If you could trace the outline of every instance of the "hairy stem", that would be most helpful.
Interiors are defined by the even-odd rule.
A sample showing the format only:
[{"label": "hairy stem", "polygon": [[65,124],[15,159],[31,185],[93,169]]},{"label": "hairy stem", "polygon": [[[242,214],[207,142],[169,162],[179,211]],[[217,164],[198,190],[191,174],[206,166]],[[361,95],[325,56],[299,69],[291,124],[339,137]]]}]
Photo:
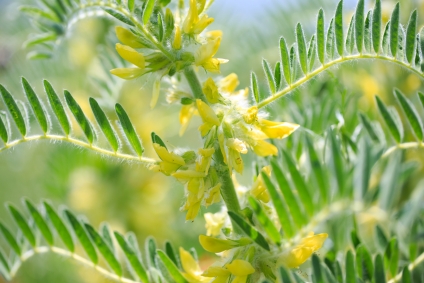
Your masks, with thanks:
[{"label": "hairy stem", "polygon": [[424,148],[424,143],[422,142],[408,142],[404,143],[401,143],[391,147],[386,150],[382,156],[382,158],[386,158],[387,157],[398,149],[410,149],[414,148],[416,149],[420,148]]},{"label": "hairy stem", "polygon": [[[216,164],[218,174],[222,185],[221,190],[221,194],[224,201],[228,210],[236,212],[240,212],[240,206],[234,186],[231,176],[231,173],[228,168],[224,161],[219,145],[215,145],[215,152],[214,156]],[[202,88],[197,76],[192,67],[186,67],[184,70],[184,74],[189,84],[195,98],[201,99],[206,103],[208,103],[202,91]]]},{"label": "hairy stem", "polygon": [[345,56],[329,62],[323,65],[299,79],[295,82],[285,88],[262,101],[258,104],[258,108],[264,107],[280,98],[289,93],[298,87],[302,85],[317,75],[335,65],[346,62],[351,61],[358,59],[377,59],[392,62],[402,66],[408,69],[424,79],[424,74],[419,71],[412,66],[404,62],[399,61],[395,58],[374,54],[357,54],[355,55]]},{"label": "hairy stem", "polygon": [[55,141],[62,141],[71,143],[78,146],[92,150],[96,152],[104,155],[111,156],[130,161],[135,161],[148,164],[152,164],[156,162],[155,160],[150,158],[120,153],[112,151],[106,150],[83,141],[69,137],[57,135],[34,135],[36,136],[31,136],[20,139],[7,143],[4,147],[0,147],[0,152],[8,149],[18,145],[19,144],[32,141],[46,140]]},{"label": "hairy stem", "polygon": [[135,281],[130,279],[121,277],[109,271],[78,255],[69,251],[56,247],[51,247],[41,246],[43,247],[38,247],[33,250],[30,250],[26,252],[21,256],[19,261],[13,266],[10,272],[10,276],[13,278],[16,274],[20,267],[21,267],[22,263],[28,260],[32,257],[37,254],[41,254],[49,252],[52,252],[56,254],[64,256],[69,257],[84,265],[85,266],[90,267],[95,269],[107,278],[112,279],[119,282],[128,283],[136,283],[140,281]]}]

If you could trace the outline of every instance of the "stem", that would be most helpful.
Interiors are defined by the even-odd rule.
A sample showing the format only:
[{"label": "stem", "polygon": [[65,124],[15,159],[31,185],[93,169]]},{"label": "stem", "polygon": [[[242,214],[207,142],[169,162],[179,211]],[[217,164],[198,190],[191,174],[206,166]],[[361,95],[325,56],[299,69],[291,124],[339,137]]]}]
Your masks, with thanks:
[{"label": "stem", "polygon": [[195,98],[197,99],[201,99],[203,101],[208,104],[206,98],[203,93],[201,84],[200,83],[196,74],[191,66],[184,68],[184,74],[187,80]]},{"label": "stem", "polygon": [[[219,176],[222,187],[221,188],[221,194],[224,201],[226,205],[228,210],[238,213],[240,212],[240,206],[231,176],[231,174],[227,166],[224,161],[219,145],[216,143],[214,156],[216,164],[216,169]],[[184,74],[189,84],[195,98],[203,100],[206,103],[208,103],[203,93],[202,88],[197,76],[192,67],[186,67],[184,70]]]},{"label": "stem", "polygon": [[[411,271],[421,263],[424,262],[424,253],[423,253],[411,263],[408,266],[409,271]],[[398,282],[402,279],[402,272],[398,273],[395,278],[394,278],[387,282],[389,283],[393,283]]]},{"label": "stem", "polygon": [[386,150],[386,151],[382,156],[382,158],[386,158],[387,157],[398,149],[409,149],[413,148],[417,149],[420,148],[424,148],[424,143],[422,142],[406,142],[408,143],[403,143],[393,146]]}]

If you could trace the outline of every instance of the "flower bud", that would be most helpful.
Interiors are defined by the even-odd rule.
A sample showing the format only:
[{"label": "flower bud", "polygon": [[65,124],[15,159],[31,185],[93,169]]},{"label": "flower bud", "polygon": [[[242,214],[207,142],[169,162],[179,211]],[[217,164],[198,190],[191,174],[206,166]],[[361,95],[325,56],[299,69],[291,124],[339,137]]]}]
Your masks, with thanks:
[{"label": "flower bud", "polygon": [[123,44],[129,46],[133,48],[144,48],[145,46],[141,43],[139,38],[129,30],[126,29],[120,26],[117,26],[115,29],[116,35],[119,41]]},{"label": "flower bud", "polygon": [[145,59],[143,55],[132,48],[128,46],[117,43],[116,45],[116,49],[120,56],[125,60],[135,65],[141,69],[145,69]]}]

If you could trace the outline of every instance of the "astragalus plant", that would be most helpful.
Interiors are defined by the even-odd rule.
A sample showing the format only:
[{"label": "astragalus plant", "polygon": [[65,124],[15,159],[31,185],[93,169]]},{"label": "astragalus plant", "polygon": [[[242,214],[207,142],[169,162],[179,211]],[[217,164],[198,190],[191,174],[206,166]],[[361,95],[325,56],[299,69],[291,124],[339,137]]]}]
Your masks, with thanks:
[{"label": "astragalus plant", "polygon": [[[322,10],[318,11],[315,32],[308,40],[300,22],[295,29],[295,41],[292,45],[281,36],[279,43],[280,60],[273,64],[263,59],[264,82],[252,71],[250,87],[240,88],[237,74],[220,74],[221,64],[231,64],[231,58],[216,58],[224,31],[213,29],[214,19],[206,14],[213,0],[147,0],[141,1],[41,0],[38,6],[22,6],[21,11],[32,17],[40,33],[27,41],[25,46],[33,48],[28,57],[42,59],[54,56],[55,46],[67,33],[70,23],[89,16],[109,16],[115,20],[116,58],[112,59],[111,80],[140,80],[146,76],[153,81],[150,107],[164,107],[156,104],[161,95],[165,95],[170,108],[179,108],[179,117],[172,118],[180,129],[180,139],[177,145],[169,144],[166,137],[151,133],[152,148],[156,154],[147,156],[132,117],[126,111],[131,105],[114,104],[115,115],[110,115],[101,102],[91,97],[83,108],[68,90],[60,94],[48,80],[43,81],[44,93],[36,93],[28,80],[22,77],[22,85],[27,101],[19,101],[7,88],[7,82],[1,82],[0,151],[19,150],[19,144],[41,140],[60,141],[113,158],[146,165],[141,169],[168,176],[184,185],[185,196],[179,213],[185,213],[186,222],[192,222],[201,213],[206,220],[206,232],[197,237],[205,252],[216,253],[215,262],[201,270],[196,250],[175,249],[169,242],[158,248],[153,238],[148,238],[141,253],[134,233],[124,235],[104,225],[97,229],[67,209],[55,209],[47,200],[37,205],[24,198],[22,209],[10,203],[6,205],[16,225],[12,227],[1,220],[0,229],[3,238],[0,253],[0,272],[6,280],[12,280],[24,262],[41,253],[54,253],[70,258],[117,282],[219,282],[290,282],[424,282],[424,190],[422,174],[416,174],[423,160],[423,118],[424,94],[419,93],[408,98],[399,89],[392,89],[396,101],[390,107],[375,95],[375,104],[381,122],[374,120],[366,113],[357,111],[358,102],[346,93],[335,79],[313,88],[309,96],[294,94],[288,101],[284,96],[313,81],[319,82],[319,75],[327,71],[338,72],[334,66],[353,61],[358,65],[364,60],[389,62],[385,67],[397,65],[420,79],[424,79],[424,40],[418,31],[417,10],[412,12],[406,26],[400,22],[400,4],[396,5],[391,15],[383,18],[380,0],[366,14],[364,1],[360,0],[347,26],[342,1],[337,6],[334,17],[327,21]],[[191,149],[192,142],[184,134],[189,125],[201,121],[197,128],[202,141]],[[242,174],[252,174],[250,186],[241,186],[237,180]],[[206,212],[209,206],[219,207],[215,213]],[[269,113],[271,102],[278,105]],[[157,117],[150,123],[156,123],[164,117]]]}]

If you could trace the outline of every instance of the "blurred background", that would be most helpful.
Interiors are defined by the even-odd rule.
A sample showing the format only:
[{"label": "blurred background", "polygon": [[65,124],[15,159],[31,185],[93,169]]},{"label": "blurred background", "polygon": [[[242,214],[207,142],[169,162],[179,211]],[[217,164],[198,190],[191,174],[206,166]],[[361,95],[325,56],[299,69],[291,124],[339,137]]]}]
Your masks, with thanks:
[{"label": "blurred background", "polygon": [[[78,215],[82,214],[96,227],[106,220],[114,230],[123,232],[132,231],[137,235],[141,246],[148,235],[154,236],[161,247],[165,240],[171,240],[176,246],[198,247],[197,235],[205,232],[203,217],[199,217],[193,222],[185,223],[185,213],[178,212],[183,200],[183,187],[175,181],[160,174],[153,174],[144,167],[103,157],[67,144],[43,142],[23,144],[0,154],[0,204],[10,202],[20,206],[23,196],[37,203],[46,199],[51,200],[57,207],[66,206]],[[86,113],[91,113],[87,98],[96,97],[113,115],[113,105],[117,102],[122,104],[135,124],[146,148],[146,156],[155,156],[150,147],[150,133],[154,131],[173,147],[199,147],[201,143],[196,130],[199,120],[192,121],[184,139],[178,139],[179,128],[174,125],[179,107],[166,104],[165,95],[161,95],[158,106],[152,111],[149,106],[151,83],[149,76],[129,82],[109,78],[103,67],[106,56],[114,56],[113,45],[103,46],[113,34],[114,20],[102,17],[94,17],[77,21],[70,26],[65,37],[55,47],[53,60],[25,60],[29,50],[21,47],[25,41],[35,30],[28,18],[18,11],[21,4],[32,4],[30,0],[0,0],[0,83],[6,86],[13,95],[24,99],[19,77],[25,76],[41,97],[45,100],[41,79],[48,79],[59,93],[66,88],[73,94]],[[304,27],[308,41],[314,32],[318,8],[323,7],[326,14],[326,25],[333,14],[338,0],[216,0],[208,14],[216,19],[210,29],[221,29],[224,33],[222,44],[217,56],[231,60],[221,68],[223,77],[232,72],[238,73],[241,88],[249,86],[250,72],[255,71],[262,80],[261,62],[264,57],[273,65],[279,59],[278,38],[283,35],[290,44],[294,39],[294,27],[299,20]],[[287,120],[305,124],[289,107],[322,93],[328,81],[337,82],[332,92],[337,99],[341,99],[339,94],[347,92],[363,112],[377,113],[374,109],[374,95],[379,94],[389,104],[393,100],[392,91],[394,85],[410,96],[422,87],[419,78],[395,66],[376,61],[349,63],[331,70],[272,106],[271,114],[275,120]],[[13,282],[109,282],[95,271],[81,267],[70,260],[52,255],[42,255],[24,264]],[[412,10],[416,7],[420,14],[424,14],[424,1],[412,0],[401,0],[402,23],[406,23]],[[345,26],[347,26],[356,5],[356,0],[346,0],[345,5]],[[387,22],[396,1],[383,0],[384,17]],[[12,222],[5,208],[0,206],[0,219],[11,227]],[[110,81],[109,92],[98,83],[105,79]],[[325,125],[311,127],[319,135],[325,130]],[[248,177],[240,180],[242,184],[248,185],[252,180]],[[33,123],[32,133],[38,132],[37,123]],[[336,123],[335,113],[328,123]],[[375,4],[370,1],[366,1],[369,9]],[[355,130],[347,125],[347,132]],[[216,206],[209,210],[215,211],[220,209]],[[5,109],[1,101],[0,110]],[[353,112],[358,109],[350,107]]]}]

